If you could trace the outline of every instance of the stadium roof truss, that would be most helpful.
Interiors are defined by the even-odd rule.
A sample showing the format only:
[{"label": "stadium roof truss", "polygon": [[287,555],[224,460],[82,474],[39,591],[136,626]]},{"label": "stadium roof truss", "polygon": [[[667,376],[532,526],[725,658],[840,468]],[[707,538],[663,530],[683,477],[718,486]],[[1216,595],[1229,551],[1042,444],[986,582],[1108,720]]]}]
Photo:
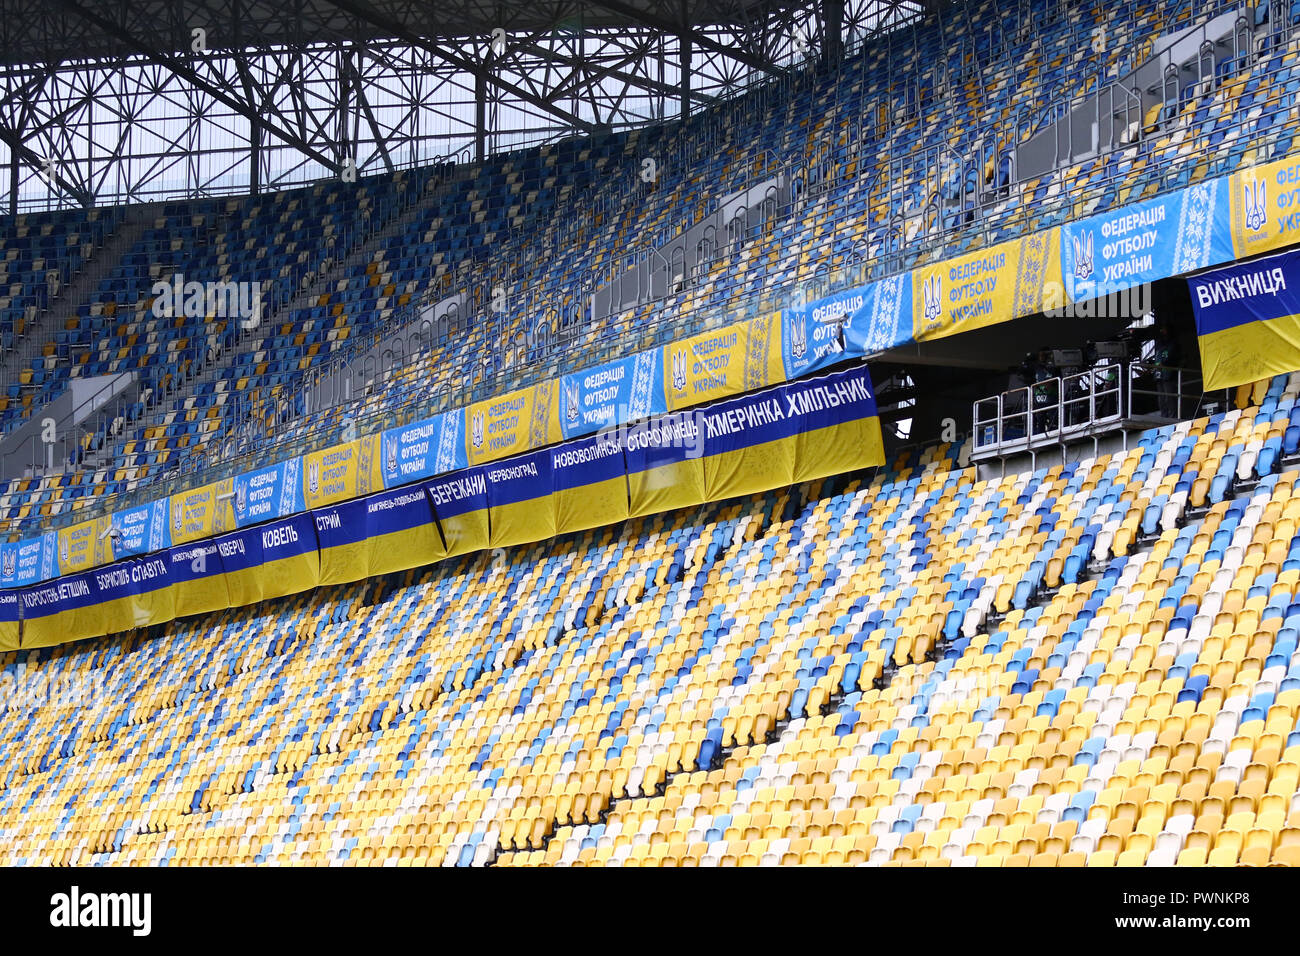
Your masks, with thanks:
[{"label": "stadium roof truss", "polygon": [[8,171],[8,211],[265,191],[353,172],[363,175],[452,158],[464,160],[584,133],[631,128],[680,116],[787,72],[809,58],[827,58],[917,17],[923,5],[902,0],[618,0],[573,3],[560,0],[228,0],[0,0],[0,161]]}]

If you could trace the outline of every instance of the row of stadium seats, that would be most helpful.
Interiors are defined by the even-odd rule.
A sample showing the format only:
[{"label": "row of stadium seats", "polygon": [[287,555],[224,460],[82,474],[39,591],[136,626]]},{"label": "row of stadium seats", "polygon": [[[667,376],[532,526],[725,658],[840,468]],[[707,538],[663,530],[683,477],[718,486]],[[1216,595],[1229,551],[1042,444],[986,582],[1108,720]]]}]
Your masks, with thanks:
[{"label": "row of stadium seats", "polygon": [[628,522],[502,553],[472,555],[429,568],[67,647],[5,655],[0,748],[0,855],[7,864],[306,863],[341,865],[716,864],[1136,865],[1300,863],[1300,516],[1293,459],[1300,374],[1265,383],[1251,406],[1143,433],[1128,451],[984,481],[943,446],[905,454],[890,467]]},{"label": "row of stadium seats", "polygon": [[334,236],[344,234],[370,218],[376,205],[389,201],[400,180],[386,179],[354,185],[316,186],[297,195],[177,204],[145,231],[65,328],[56,334],[54,351],[34,367],[39,401],[56,396],[70,378],[138,371],[146,388],[164,390],[190,374],[191,367],[207,361],[209,347],[226,339],[238,316],[185,315],[179,310],[154,309],[153,284],[180,276],[186,282],[225,282],[258,283],[267,302],[287,293],[297,266],[324,258]]}]

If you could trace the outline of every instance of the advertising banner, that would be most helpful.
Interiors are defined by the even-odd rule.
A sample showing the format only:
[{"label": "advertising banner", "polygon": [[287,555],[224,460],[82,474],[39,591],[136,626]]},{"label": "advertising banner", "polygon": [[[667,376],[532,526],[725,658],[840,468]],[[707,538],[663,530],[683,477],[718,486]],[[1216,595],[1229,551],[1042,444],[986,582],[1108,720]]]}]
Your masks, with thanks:
[{"label": "advertising banner", "polygon": [[1300,251],[1293,251],[1207,272],[1188,280],[1197,327],[1205,389],[1232,387],[1300,369]]}]

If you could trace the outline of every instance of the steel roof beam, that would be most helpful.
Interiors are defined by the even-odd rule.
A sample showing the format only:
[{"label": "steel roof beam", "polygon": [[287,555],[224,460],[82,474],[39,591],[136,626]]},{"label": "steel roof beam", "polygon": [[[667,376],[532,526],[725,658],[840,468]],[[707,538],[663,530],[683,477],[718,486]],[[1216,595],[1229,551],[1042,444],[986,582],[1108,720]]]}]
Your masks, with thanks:
[{"label": "steel roof beam", "polygon": [[11,150],[30,167],[51,179],[61,188],[84,206],[89,207],[93,205],[93,198],[88,191],[66,179],[56,171],[57,164],[50,164],[46,157],[42,157],[26,145],[19,134],[5,127],[0,127],[0,138],[9,145]]},{"label": "steel roof beam", "polygon": [[595,124],[582,119],[545,98],[512,83],[484,68],[483,64],[476,62],[449,48],[444,44],[429,38],[418,36],[399,21],[377,10],[363,0],[329,0],[336,6],[343,10],[380,27],[397,39],[431,53],[536,107],[543,110],[588,133],[595,132]]},{"label": "steel roof beam", "polygon": [[241,114],[252,124],[299,150],[303,155],[314,160],[326,168],[338,173],[341,167],[339,163],[314,148],[302,137],[281,127],[267,119],[253,104],[206,79],[180,58],[166,53],[134,36],[117,24],[80,5],[76,0],[57,0],[64,8],[137,49],[141,54],[185,80],[198,89]]},{"label": "steel roof beam", "polygon": [[729,58],[774,77],[784,77],[788,71],[766,59],[755,55],[751,52],[721,43],[701,31],[663,17],[636,8],[615,0],[593,0],[594,4],[633,21],[638,22],[664,33],[674,35],[683,40],[689,39],[694,45]]}]

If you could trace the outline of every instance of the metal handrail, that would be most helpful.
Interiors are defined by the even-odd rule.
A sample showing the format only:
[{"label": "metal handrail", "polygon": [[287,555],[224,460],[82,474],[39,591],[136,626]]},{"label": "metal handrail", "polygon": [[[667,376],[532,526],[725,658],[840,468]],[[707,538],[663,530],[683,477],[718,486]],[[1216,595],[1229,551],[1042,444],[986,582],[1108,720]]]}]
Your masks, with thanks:
[{"label": "metal handrail", "polygon": [[[96,498],[97,510],[119,510],[205,483],[232,476],[277,459],[279,452],[288,457],[325,447],[336,442],[340,428],[320,428],[309,440],[292,434],[279,436],[279,440],[259,444],[253,449],[202,467],[192,468],[180,463],[163,478],[119,495]],[[461,396],[484,397],[484,388],[464,389],[441,389],[431,396],[408,398],[390,407],[353,414],[347,419],[352,430],[362,434],[376,426],[392,427],[448,410],[466,399]],[[742,305],[713,311],[696,325],[699,330],[715,328],[774,310],[794,294],[794,282],[787,287],[751,294]],[[671,339],[680,326],[679,322],[661,322],[645,326],[635,324],[639,308],[627,310],[613,328],[606,328],[605,337],[623,345],[634,330],[646,341],[660,344]],[[504,369],[496,378],[516,381],[518,387],[549,376],[539,372],[535,365],[521,369]],[[50,517],[40,525],[46,528],[60,526],[85,519],[88,515],[84,508]],[[417,363],[409,363],[388,375],[411,370]],[[356,403],[354,398],[333,407]]]},{"label": "metal handrail", "polygon": [[[1205,400],[1199,371],[1135,360],[1126,362],[1105,362],[1068,376],[1054,376],[974,401],[971,406],[975,452],[1025,451],[1092,434],[1096,426],[1131,421],[1147,422],[1151,417],[1176,422],[1193,416]],[[1142,384],[1149,377],[1156,383],[1152,388]]]}]

